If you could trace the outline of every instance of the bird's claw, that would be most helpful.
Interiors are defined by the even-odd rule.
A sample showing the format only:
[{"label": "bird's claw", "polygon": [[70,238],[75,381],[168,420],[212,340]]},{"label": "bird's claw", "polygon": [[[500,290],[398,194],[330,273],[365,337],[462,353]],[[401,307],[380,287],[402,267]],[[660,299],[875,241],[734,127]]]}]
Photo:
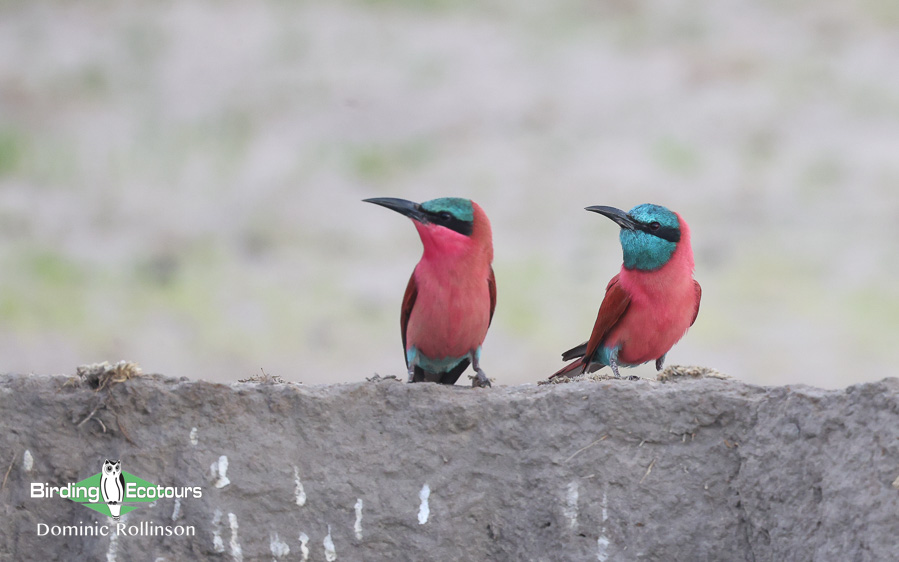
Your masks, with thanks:
[{"label": "bird's claw", "polygon": [[472,382],[472,388],[488,388],[492,386],[489,379],[482,370],[478,369],[475,375],[468,375]]}]

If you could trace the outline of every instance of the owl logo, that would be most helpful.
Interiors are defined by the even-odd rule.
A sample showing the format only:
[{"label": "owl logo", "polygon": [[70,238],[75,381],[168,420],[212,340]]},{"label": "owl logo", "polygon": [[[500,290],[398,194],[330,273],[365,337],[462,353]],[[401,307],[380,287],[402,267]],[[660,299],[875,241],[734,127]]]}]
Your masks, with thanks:
[{"label": "owl logo", "polygon": [[113,518],[118,521],[120,517],[121,507],[124,496],[125,487],[124,480],[121,469],[121,464],[120,460],[111,461],[107,459],[104,462],[101,474],[101,479],[100,486],[103,498],[108,507]]}]

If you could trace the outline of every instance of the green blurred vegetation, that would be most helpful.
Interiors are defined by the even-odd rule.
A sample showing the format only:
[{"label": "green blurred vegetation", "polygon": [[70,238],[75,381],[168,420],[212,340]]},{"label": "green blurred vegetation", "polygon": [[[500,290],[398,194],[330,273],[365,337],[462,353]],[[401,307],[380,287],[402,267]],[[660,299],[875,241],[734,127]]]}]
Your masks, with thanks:
[{"label": "green blurred vegetation", "polygon": [[20,250],[2,261],[0,281],[0,314],[5,324],[27,332],[37,332],[43,330],[54,330],[73,331],[88,324],[89,315],[86,304],[86,296],[91,280],[91,271],[65,255],[47,249],[35,248],[31,250]]},{"label": "green blurred vegetation", "polygon": [[27,143],[23,134],[11,129],[0,129],[0,177],[14,174],[20,171]]}]

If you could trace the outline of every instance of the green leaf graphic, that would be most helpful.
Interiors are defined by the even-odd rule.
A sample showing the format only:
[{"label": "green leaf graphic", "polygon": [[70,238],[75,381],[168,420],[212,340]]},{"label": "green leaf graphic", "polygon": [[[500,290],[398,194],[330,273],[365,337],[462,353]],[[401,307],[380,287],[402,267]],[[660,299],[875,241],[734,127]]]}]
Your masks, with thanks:
[{"label": "green leaf graphic", "polygon": [[[111,516],[107,503],[91,503],[92,499],[98,498],[102,500],[102,493],[99,489],[102,478],[102,473],[98,473],[72,485],[74,497],[67,498],[72,501],[83,505],[100,513]],[[124,514],[134,510],[139,506],[126,505],[132,503],[142,503],[155,501],[159,498],[154,494],[141,493],[137,490],[145,490],[158,487],[157,485],[129,473],[123,471],[122,474],[125,485],[126,494],[122,503],[120,513]],[[90,490],[96,488],[95,496],[91,499]],[[131,484],[132,494],[128,496],[129,484]],[[140,495],[145,497],[138,497]]]}]

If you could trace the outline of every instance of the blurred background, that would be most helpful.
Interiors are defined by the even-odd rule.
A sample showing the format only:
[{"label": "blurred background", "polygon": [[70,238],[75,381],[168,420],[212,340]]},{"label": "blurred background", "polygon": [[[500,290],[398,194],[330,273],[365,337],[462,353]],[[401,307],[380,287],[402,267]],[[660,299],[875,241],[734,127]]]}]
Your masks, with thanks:
[{"label": "blurred background", "polygon": [[[72,373],[77,364],[122,358],[139,362],[145,371],[228,382],[264,372],[307,383],[358,381],[373,374],[405,376],[398,321],[402,293],[422,249],[409,220],[360,199],[388,195],[421,201],[440,196],[467,196],[482,204],[493,222],[499,295],[496,316],[483,351],[483,367],[498,384],[533,383],[561,367],[560,352],[587,339],[605,288],[622,263],[616,225],[582,207],[657,202],[680,212],[691,225],[703,300],[698,320],[685,339],[668,354],[668,363],[711,366],[750,383],[804,383],[831,388],[896,375],[899,293],[899,5],[894,0],[668,0],[562,0],[531,5],[513,0],[348,0],[240,2],[24,2],[0,2],[0,372]],[[655,376],[649,364],[634,372]]]}]

